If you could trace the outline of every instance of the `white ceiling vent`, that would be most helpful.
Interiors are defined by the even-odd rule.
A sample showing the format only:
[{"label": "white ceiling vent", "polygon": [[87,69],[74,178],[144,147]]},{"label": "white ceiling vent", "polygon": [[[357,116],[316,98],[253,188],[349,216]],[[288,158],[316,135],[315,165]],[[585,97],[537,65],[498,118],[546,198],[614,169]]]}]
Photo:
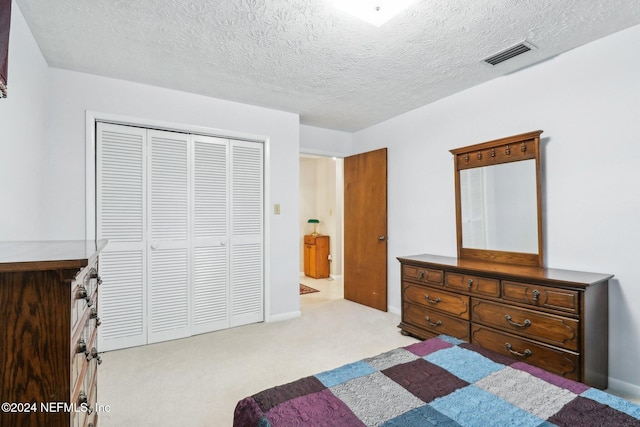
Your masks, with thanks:
[{"label": "white ceiling vent", "polygon": [[490,56],[490,57],[483,59],[483,61],[491,65],[496,65],[500,63],[527,52],[531,50],[535,50],[537,48],[527,41],[523,41],[504,50]]}]

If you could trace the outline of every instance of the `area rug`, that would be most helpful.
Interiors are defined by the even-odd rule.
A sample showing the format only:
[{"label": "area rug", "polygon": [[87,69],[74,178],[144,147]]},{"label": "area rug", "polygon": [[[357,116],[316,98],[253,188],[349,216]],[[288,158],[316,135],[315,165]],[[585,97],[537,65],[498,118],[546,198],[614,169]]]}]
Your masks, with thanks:
[{"label": "area rug", "polygon": [[317,292],[319,292],[320,291],[316,289],[302,284],[300,284],[300,295]]}]

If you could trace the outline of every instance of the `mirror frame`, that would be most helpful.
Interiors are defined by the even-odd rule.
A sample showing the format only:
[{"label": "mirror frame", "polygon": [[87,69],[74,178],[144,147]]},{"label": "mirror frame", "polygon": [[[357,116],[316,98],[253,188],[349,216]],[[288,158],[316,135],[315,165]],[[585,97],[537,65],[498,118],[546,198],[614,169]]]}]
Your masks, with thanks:
[{"label": "mirror frame", "polygon": [[[456,212],[457,258],[511,264],[543,267],[543,242],[541,181],[540,134],[544,131],[538,130],[531,132],[512,136],[482,143],[450,150],[454,156]],[[535,158],[537,210],[537,219],[538,249],[537,253],[524,253],[484,249],[464,248],[462,241],[462,225],[461,204],[460,171],[467,169],[519,161]]]}]

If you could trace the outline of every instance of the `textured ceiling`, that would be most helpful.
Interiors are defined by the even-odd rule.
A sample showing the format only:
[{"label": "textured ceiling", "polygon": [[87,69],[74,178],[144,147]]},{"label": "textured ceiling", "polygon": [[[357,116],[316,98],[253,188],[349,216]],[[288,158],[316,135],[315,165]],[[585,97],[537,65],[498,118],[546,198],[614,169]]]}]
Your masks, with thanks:
[{"label": "textured ceiling", "polygon": [[[640,23],[640,0],[421,0],[379,28],[332,8],[329,0],[16,0],[49,66],[128,80],[297,113],[303,124],[347,131],[358,130],[515,70],[541,61],[599,38]],[[482,59],[525,39],[538,48],[496,66],[485,65]]]}]

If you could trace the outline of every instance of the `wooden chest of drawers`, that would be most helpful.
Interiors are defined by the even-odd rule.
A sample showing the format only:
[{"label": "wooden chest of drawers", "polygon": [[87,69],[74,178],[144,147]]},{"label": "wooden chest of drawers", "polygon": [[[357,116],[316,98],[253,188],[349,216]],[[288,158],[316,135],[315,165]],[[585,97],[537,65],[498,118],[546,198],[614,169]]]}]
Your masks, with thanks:
[{"label": "wooden chest of drawers", "polygon": [[612,275],[524,266],[518,266],[429,255],[418,255],[398,258],[401,263],[402,305],[402,320],[399,326],[404,334],[408,334],[424,339],[441,334],[448,334],[569,378],[600,388],[606,388],[608,379],[608,281]]},{"label": "wooden chest of drawers", "polygon": [[98,272],[98,254],[107,242],[72,241],[54,242],[0,242],[0,324],[3,330],[0,336],[0,400],[11,405],[0,412],[0,426],[24,427],[95,427],[97,423],[97,367],[101,361],[96,348],[99,321],[97,313],[100,278]]},{"label": "wooden chest of drawers", "polygon": [[330,240],[329,236],[319,235],[315,236],[311,235],[304,235],[304,275],[318,279],[321,278],[328,278],[330,275],[330,266],[329,257]]}]

